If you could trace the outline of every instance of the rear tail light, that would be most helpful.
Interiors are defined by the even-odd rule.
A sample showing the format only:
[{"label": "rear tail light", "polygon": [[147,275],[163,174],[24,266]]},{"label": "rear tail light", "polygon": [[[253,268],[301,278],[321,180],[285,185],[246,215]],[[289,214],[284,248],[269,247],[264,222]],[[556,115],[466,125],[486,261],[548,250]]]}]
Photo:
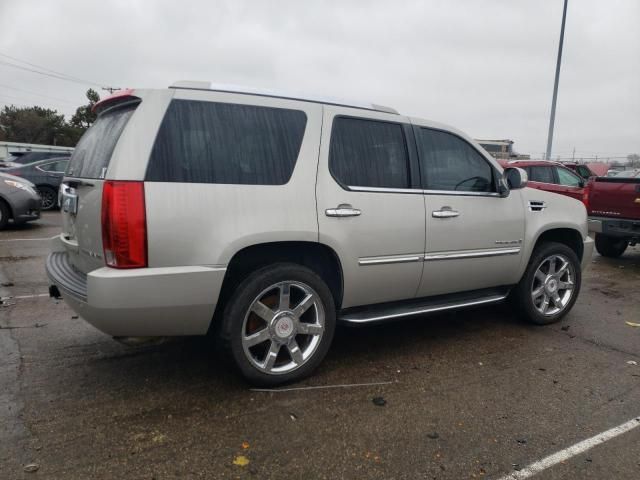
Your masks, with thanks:
[{"label": "rear tail light", "polygon": [[102,205],[102,238],[105,261],[108,266],[116,268],[142,268],[147,266],[147,245],[146,222],[144,192],[144,183],[131,181],[105,181],[103,186]]},{"label": "rear tail light", "polygon": [[591,187],[591,182],[588,182],[583,189],[583,194],[582,201],[588,212],[589,210],[589,198]]}]

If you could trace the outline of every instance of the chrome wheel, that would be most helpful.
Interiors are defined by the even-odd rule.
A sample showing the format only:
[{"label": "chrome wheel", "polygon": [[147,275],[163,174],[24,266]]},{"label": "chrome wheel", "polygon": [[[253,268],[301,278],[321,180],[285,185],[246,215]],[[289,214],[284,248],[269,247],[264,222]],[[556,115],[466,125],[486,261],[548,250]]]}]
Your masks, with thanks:
[{"label": "chrome wheel", "polygon": [[574,292],[575,282],[575,270],[569,259],[562,255],[555,254],[546,258],[541,262],[536,271],[534,276],[531,288],[531,294],[534,306],[540,313],[546,316],[553,316],[563,311],[570,302]]},{"label": "chrome wheel", "polygon": [[262,291],[252,302],[244,319],[242,330],[242,347],[247,358],[255,368],[264,373],[275,375],[288,373],[300,367],[312,356],[320,344],[325,328],[325,311],[319,296],[312,288],[302,282],[284,281],[273,285]]},{"label": "chrome wheel", "polygon": [[57,196],[55,192],[48,188],[41,188],[43,189],[38,188],[37,191],[41,198],[41,208],[44,210],[48,210],[53,209],[56,205],[57,200]]}]

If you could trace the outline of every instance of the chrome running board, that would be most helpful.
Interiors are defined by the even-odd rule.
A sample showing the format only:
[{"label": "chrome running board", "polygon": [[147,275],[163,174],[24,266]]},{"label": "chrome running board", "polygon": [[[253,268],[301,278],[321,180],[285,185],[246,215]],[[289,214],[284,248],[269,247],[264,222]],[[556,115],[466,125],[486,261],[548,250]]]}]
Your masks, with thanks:
[{"label": "chrome running board", "polygon": [[490,289],[460,294],[455,294],[408,301],[374,305],[366,307],[357,307],[340,311],[339,320],[344,323],[357,325],[389,321],[406,317],[440,312],[498,303],[504,300],[508,295],[509,289],[504,288],[500,289]]}]

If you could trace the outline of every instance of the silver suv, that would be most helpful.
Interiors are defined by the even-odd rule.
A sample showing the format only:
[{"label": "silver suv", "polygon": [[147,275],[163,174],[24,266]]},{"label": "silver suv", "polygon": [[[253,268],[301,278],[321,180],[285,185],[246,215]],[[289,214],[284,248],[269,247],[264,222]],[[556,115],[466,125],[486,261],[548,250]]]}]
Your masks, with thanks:
[{"label": "silver suv", "polygon": [[580,291],[581,271],[590,261],[593,245],[587,234],[587,217],[583,204],[570,198],[526,187],[526,173],[516,168],[503,169],[472,138],[448,126],[402,115],[388,107],[323,99],[304,98],[223,87],[200,82],[180,82],[164,90],[125,90],[100,102],[98,119],[82,138],[72,156],[61,190],[63,229],[46,264],[53,296],[61,295],[80,316],[100,330],[115,337],[196,335],[211,334],[225,353],[252,384],[271,385],[297,380],[314,371],[330,347],[336,323],[367,324],[452,309],[497,303],[510,296],[523,317],[539,325],[557,321],[571,309]]}]

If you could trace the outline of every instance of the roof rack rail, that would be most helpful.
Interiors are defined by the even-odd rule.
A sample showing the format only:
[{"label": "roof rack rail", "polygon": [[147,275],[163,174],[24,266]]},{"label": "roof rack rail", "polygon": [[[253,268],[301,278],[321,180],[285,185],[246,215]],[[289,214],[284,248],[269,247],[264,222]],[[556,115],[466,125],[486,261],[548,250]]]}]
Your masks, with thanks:
[{"label": "roof rack rail", "polygon": [[309,95],[300,95],[242,86],[235,85],[217,84],[211,82],[201,81],[177,81],[168,88],[180,89],[203,90],[261,96],[295,100],[331,105],[348,107],[376,111],[394,114],[399,114],[399,112],[393,108],[371,103],[350,101],[339,99]]}]

